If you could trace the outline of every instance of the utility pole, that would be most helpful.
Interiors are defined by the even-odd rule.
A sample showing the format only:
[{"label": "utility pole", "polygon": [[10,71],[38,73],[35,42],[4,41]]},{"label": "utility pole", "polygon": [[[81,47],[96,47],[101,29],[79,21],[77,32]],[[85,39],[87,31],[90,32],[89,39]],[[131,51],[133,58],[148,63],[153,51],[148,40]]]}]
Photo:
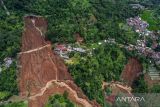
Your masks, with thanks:
[{"label": "utility pole", "polygon": [[6,12],[6,13],[9,17],[10,13],[6,7],[3,1],[4,0],[0,0],[1,4]]}]

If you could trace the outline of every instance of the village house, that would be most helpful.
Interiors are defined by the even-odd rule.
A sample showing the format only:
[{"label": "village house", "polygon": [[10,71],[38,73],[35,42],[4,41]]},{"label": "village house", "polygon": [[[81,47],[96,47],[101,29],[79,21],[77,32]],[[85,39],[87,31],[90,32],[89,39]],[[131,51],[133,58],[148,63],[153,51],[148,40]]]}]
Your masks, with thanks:
[{"label": "village house", "polygon": [[86,50],[80,47],[73,47],[69,44],[56,44],[54,51],[56,53],[61,57],[64,59],[69,59],[69,53],[72,52],[76,52],[85,53],[86,51]]},{"label": "village house", "polygon": [[65,59],[69,59],[68,54],[67,56],[68,52],[68,49],[66,45],[64,44],[57,44],[54,50],[55,52],[56,53],[61,57]]},{"label": "village house", "polygon": [[9,68],[10,66],[13,62],[12,58],[8,57],[4,59],[4,63],[5,67]]},{"label": "village house", "polygon": [[74,50],[81,53],[85,53],[87,51],[85,49],[81,48],[73,48],[73,50]]}]

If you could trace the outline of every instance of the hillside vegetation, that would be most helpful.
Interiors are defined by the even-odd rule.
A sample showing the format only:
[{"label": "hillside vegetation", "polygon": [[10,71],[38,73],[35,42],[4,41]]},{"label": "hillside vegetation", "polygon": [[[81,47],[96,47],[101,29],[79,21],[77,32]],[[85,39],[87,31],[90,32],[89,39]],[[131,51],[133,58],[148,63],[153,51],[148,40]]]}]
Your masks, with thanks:
[{"label": "hillside vegetation", "polygon": [[[0,72],[0,101],[8,99],[10,96],[18,94],[17,77],[17,53],[20,52],[21,42],[21,37],[23,29],[23,17],[26,15],[40,15],[46,18],[48,22],[48,30],[46,34],[46,38],[52,41],[52,43],[75,43],[75,34],[78,33],[84,40],[84,47],[90,50],[94,47],[96,47],[92,54],[93,55],[88,55],[72,53],[73,58],[77,61],[73,64],[68,64],[68,68],[75,82],[91,100],[95,100],[103,106],[105,106],[104,96],[101,87],[103,81],[120,81],[120,75],[129,57],[138,57],[143,65],[144,69],[148,68],[150,59],[140,55],[135,51],[127,51],[123,48],[118,45],[119,44],[127,45],[130,44],[136,44],[137,40],[141,38],[131,27],[127,25],[126,20],[131,17],[141,16],[143,20],[147,21],[150,25],[148,29],[154,31],[158,32],[160,29],[160,4],[159,0],[92,0],[1,0],[0,13],[0,68],[2,68],[2,72]],[[52,104],[52,102],[60,105],[62,99],[62,105],[66,105],[67,101],[71,106],[71,107],[75,105],[67,99],[62,96],[56,95],[50,99],[50,101],[46,107],[50,107]],[[144,83],[143,79],[137,82],[141,85],[139,85],[135,88],[135,91],[140,92],[147,92],[146,85],[142,85]],[[108,38],[114,38],[117,44],[108,44],[96,45],[99,41],[103,41]],[[14,59],[14,63],[8,68],[3,65],[5,57],[10,57]],[[145,6],[145,9],[135,9],[130,6],[131,3],[139,3]],[[155,86],[152,90],[154,92],[159,92],[159,86]],[[11,107],[12,105],[2,106],[3,107]],[[20,107],[21,103],[14,107]],[[156,41],[160,44],[160,39]],[[141,86],[145,89],[140,90]]]}]

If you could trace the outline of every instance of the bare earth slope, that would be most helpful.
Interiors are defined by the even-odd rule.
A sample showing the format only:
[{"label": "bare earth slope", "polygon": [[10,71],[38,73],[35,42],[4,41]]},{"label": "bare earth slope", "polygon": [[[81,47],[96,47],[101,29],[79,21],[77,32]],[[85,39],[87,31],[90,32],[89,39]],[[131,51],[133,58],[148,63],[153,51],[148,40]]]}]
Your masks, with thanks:
[{"label": "bare earth slope", "polygon": [[131,86],[134,80],[137,79],[142,72],[143,70],[143,68],[141,64],[137,58],[130,58],[127,65],[125,67],[121,75],[121,78],[130,86]]},{"label": "bare earth slope", "polygon": [[88,99],[83,93],[74,83],[72,79],[72,78],[68,72],[68,70],[63,61],[60,57],[53,53],[50,43],[45,41],[44,36],[45,31],[46,33],[47,27],[47,22],[43,17],[37,16],[27,16],[24,18],[25,22],[25,26],[22,38],[22,46],[21,53],[19,53],[19,63],[20,67],[19,69],[20,73],[19,78],[19,85],[20,95],[26,98],[28,98],[29,102],[29,107],[44,107],[44,105],[47,101],[49,96],[50,96],[57,93],[62,94],[66,90],[69,94],[69,99],[74,102],[83,107],[99,107],[99,106],[96,102],[92,102],[88,100]]}]

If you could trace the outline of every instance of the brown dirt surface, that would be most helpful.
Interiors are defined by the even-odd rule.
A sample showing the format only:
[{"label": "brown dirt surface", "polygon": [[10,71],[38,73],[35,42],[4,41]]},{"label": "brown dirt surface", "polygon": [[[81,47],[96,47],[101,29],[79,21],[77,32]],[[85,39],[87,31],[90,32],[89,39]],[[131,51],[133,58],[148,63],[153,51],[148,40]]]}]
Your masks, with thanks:
[{"label": "brown dirt surface", "polygon": [[[51,84],[49,82],[47,86],[46,84],[46,88],[44,88],[45,90],[39,93],[37,93],[36,97],[35,95],[30,97],[29,96],[30,101],[29,103],[29,107],[43,107],[47,101],[49,96],[55,94],[62,94],[66,91],[68,92],[68,96],[70,100],[77,104],[78,106],[83,107],[99,107],[99,105],[95,102],[93,102],[89,101],[87,97],[83,95],[82,91],[75,85],[75,86],[76,87],[72,88],[67,84],[74,84],[73,81],[68,80],[66,81],[51,81],[50,80]],[[40,104],[41,103],[43,104]]]},{"label": "brown dirt surface", "polygon": [[121,75],[121,79],[124,80],[125,83],[126,81],[127,85],[131,86],[134,80],[136,80],[142,72],[143,70],[142,64],[139,62],[137,58],[130,58],[127,65],[125,67]]},{"label": "brown dirt surface", "polygon": [[46,32],[47,28],[47,22],[43,17],[37,16],[27,16],[24,18],[25,22],[25,26],[22,38],[22,46],[21,51],[18,56],[19,60],[19,72],[20,70],[19,79],[19,85],[20,95],[25,98],[29,99],[29,107],[44,107],[45,104],[50,96],[58,93],[59,94],[63,94],[66,90],[69,94],[69,99],[77,104],[82,106],[83,107],[100,107],[100,105],[94,101],[89,101],[89,100],[77,86],[73,81],[72,77],[70,75],[66,66],[65,65],[63,60],[57,55],[52,51],[50,42],[44,40],[44,33]]},{"label": "brown dirt surface", "polygon": [[[106,88],[110,88],[112,91],[110,95],[106,95],[104,94],[106,101],[107,102],[111,105],[109,106],[113,106],[116,101],[116,96],[120,95],[120,94],[125,96],[125,95],[129,97],[130,95],[130,97],[134,97],[134,96],[131,92],[132,88],[128,86],[123,84],[124,83],[118,82],[110,82],[112,83],[103,82],[102,89],[105,90]],[[137,102],[131,102],[129,103],[131,107],[139,107]],[[105,91],[104,92],[105,94]]]}]

